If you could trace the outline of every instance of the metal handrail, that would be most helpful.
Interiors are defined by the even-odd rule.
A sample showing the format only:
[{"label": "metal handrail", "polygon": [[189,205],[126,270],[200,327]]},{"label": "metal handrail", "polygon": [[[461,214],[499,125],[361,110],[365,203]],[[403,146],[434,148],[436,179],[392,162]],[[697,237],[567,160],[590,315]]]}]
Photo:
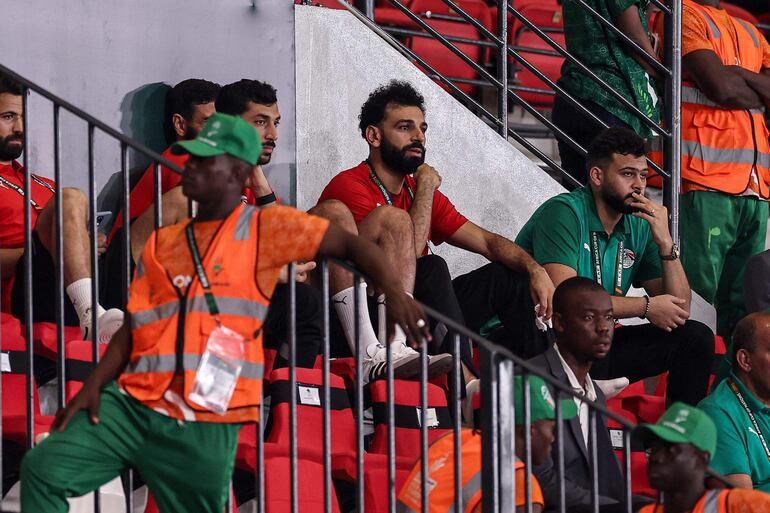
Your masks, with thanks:
[{"label": "metal handrail", "polygon": [[27,89],[31,90],[79,118],[129,147],[162,164],[175,172],[181,173],[183,170],[175,164],[153,150],[113,128],[95,117],[32,81],[8,68],[0,63],[0,72],[8,77],[21,84]]}]

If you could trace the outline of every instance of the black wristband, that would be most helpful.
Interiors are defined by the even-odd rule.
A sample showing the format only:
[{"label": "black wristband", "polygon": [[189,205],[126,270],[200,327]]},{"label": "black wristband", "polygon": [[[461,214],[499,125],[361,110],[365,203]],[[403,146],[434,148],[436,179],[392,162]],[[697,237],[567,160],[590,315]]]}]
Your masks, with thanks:
[{"label": "black wristband", "polygon": [[274,192],[269,193],[269,194],[256,198],[256,205],[259,206],[264,206],[264,205],[272,203],[276,201],[276,197]]}]

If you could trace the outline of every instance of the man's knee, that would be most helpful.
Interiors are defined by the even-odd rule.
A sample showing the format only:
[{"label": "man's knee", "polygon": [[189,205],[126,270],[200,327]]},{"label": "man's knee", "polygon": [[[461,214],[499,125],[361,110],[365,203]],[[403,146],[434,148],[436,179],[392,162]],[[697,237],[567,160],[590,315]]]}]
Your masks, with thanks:
[{"label": "man's knee", "polygon": [[417,261],[417,270],[418,280],[420,276],[427,279],[435,278],[436,279],[449,279],[451,282],[451,275],[446,261],[440,256],[434,254],[431,254],[420,257]]},{"label": "man's knee", "polygon": [[33,449],[27,452],[22,459],[20,470],[20,479],[22,483],[30,484],[33,482],[51,482],[50,477],[45,473],[54,466],[55,462],[50,460],[48,456],[45,444],[40,444]]},{"label": "man's knee", "polygon": [[88,199],[84,193],[80,189],[69,187],[62,188],[62,194],[64,209],[65,211],[74,209],[81,210],[85,210],[88,205]]},{"label": "man's knee", "polygon": [[364,221],[368,224],[376,226],[380,231],[386,231],[392,233],[404,233],[408,232],[410,235],[413,231],[413,226],[411,218],[408,212],[396,207],[386,205],[377,208],[370,213]]},{"label": "man's knee", "polygon": [[701,359],[710,361],[714,354],[714,335],[710,328],[701,322],[694,320],[687,320],[684,325],[677,328],[681,340],[686,344],[688,352],[692,355],[694,359]]},{"label": "man's knee", "polygon": [[342,202],[338,200],[326,200],[311,208],[307,213],[327,219],[339,227],[351,233],[357,233],[356,224],[352,214],[346,205]]}]

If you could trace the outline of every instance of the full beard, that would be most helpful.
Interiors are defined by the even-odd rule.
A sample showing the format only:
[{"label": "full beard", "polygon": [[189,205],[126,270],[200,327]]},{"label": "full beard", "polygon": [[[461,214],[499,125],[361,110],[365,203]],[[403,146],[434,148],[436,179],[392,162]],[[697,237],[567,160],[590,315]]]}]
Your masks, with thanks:
[{"label": "full beard", "polygon": [[611,191],[602,190],[602,197],[607,204],[616,211],[622,214],[631,214],[637,210],[625,201],[632,197],[631,193],[625,196],[621,196]]},{"label": "full beard", "polygon": [[[19,158],[23,151],[23,135],[13,134],[0,140],[0,161],[11,161]],[[18,145],[11,145],[12,142],[18,142]]]},{"label": "full beard", "polygon": [[[424,163],[425,159],[425,149],[423,145],[418,142],[408,145],[403,148],[399,149],[383,138],[381,150],[381,156],[384,163],[393,170],[406,176],[414,173],[420,165]],[[420,157],[407,156],[408,151],[415,148],[423,151]]]}]

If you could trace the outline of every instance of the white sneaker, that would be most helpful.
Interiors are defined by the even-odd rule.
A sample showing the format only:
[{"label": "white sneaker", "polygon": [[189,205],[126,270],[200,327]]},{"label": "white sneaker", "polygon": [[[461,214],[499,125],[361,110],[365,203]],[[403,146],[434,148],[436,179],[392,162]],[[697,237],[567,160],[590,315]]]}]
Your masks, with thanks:
[{"label": "white sneaker", "polygon": [[[421,366],[420,359],[420,353],[402,343],[390,344],[392,359],[394,379],[419,379]],[[371,358],[364,358],[362,367],[365,383],[386,377],[387,369],[387,355],[385,346],[380,346]],[[447,373],[451,368],[453,358],[448,354],[441,354],[429,356],[428,369],[428,379]]]},{"label": "white sneaker", "polygon": [[[114,308],[106,311],[98,317],[99,339],[99,343],[105,344],[109,342],[114,334],[122,327],[124,320],[124,311]],[[92,325],[92,320],[90,309],[84,316],[81,322],[81,329],[84,340],[92,340],[92,335],[91,331]]]}]

